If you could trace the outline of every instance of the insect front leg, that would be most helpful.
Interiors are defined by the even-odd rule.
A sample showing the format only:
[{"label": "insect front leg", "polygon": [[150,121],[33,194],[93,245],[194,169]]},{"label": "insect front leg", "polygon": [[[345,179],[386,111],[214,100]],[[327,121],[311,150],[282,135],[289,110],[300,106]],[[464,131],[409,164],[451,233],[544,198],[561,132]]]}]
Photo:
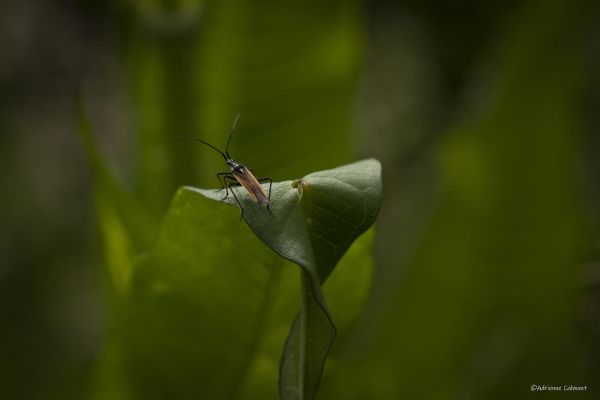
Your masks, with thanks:
[{"label": "insect front leg", "polygon": [[218,179],[221,186],[221,188],[216,192],[219,192],[225,189],[226,190],[226,194],[221,200],[227,199],[228,195],[228,186],[225,181],[225,178],[230,178],[235,179],[232,173],[230,172],[221,172],[216,174],[217,178]]}]

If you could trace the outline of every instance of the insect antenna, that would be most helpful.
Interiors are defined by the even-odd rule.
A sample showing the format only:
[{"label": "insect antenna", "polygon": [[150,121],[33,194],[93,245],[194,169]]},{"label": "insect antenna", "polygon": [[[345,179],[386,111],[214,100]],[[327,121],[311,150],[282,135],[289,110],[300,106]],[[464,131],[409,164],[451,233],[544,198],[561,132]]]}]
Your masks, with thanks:
[{"label": "insect antenna", "polygon": [[224,154],[221,150],[218,149],[214,146],[207,142],[200,139],[194,137],[182,136],[176,136],[179,138],[191,140],[198,142],[199,142],[208,146],[216,151],[223,156],[226,162],[230,157],[228,157],[225,152]]},{"label": "insect antenna", "polygon": [[225,155],[227,155],[227,157],[231,158],[229,155],[228,150],[232,136],[232,135],[237,124],[238,120],[240,116],[240,113],[238,113],[235,118],[232,125],[226,147]]}]

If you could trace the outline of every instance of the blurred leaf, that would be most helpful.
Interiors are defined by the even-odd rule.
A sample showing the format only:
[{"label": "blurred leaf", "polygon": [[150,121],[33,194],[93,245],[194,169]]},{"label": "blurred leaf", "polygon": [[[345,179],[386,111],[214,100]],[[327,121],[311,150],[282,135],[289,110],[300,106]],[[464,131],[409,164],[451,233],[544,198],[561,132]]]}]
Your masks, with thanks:
[{"label": "blurred leaf", "polygon": [[[381,189],[379,163],[372,159],[332,170],[309,175],[299,181],[274,183],[270,211],[255,203],[241,189],[236,192],[244,208],[244,218],[253,231],[280,257],[263,246],[248,229],[240,229],[237,213],[217,202],[223,194],[212,191],[184,188],[179,190],[163,223],[156,246],[137,267],[127,315],[121,328],[136,393],[142,398],[197,398],[200,394],[206,398],[230,398],[241,395],[256,398],[243,386],[257,357],[267,355],[260,351],[263,338],[273,330],[283,333],[282,327],[290,324],[292,308],[289,269],[284,267],[284,258],[301,266],[301,311],[288,338],[281,368],[281,391],[284,398],[314,398],[325,360],[335,334],[335,329],[321,293],[319,274],[326,276],[355,239],[373,224],[379,207]],[[262,364],[275,365],[277,358],[270,359],[262,360]],[[274,311],[282,301],[287,312]],[[327,226],[314,223],[318,219],[330,222]],[[347,299],[355,297],[347,287]],[[225,202],[236,205],[230,195]]]},{"label": "blurred leaf", "polygon": [[193,59],[197,45],[198,27],[181,31],[154,32],[141,21],[136,21],[130,41],[130,74],[136,109],[136,118],[138,134],[136,189],[144,206],[154,215],[158,217],[163,215],[173,194],[179,186],[194,181],[196,174],[194,148],[177,139],[177,135],[190,135],[198,131],[194,116],[198,108],[197,95],[190,84],[195,72]]},{"label": "blurred leaf", "polygon": [[[590,382],[585,375],[585,347],[575,326],[578,310],[581,262],[592,250],[592,238],[585,220],[584,192],[580,164],[582,156],[580,103],[585,76],[580,56],[580,10],[568,1],[536,2],[519,6],[514,19],[510,19],[494,51],[487,54],[485,75],[492,81],[477,80],[469,110],[446,135],[437,153],[443,184],[437,208],[419,234],[417,246],[403,260],[401,280],[396,281],[388,303],[373,305],[378,310],[363,331],[364,347],[345,355],[345,369],[329,392],[343,399],[377,398],[486,399],[524,398],[534,382]],[[389,264],[389,268],[399,268],[398,261]]]},{"label": "blurred leaf", "polygon": [[326,371],[329,370],[337,352],[346,345],[345,341],[364,312],[367,300],[371,289],[373,268],[372,247],[375,236],[375,225],[353,242],[353,243],[332,272],[323,285],[323,290],[330,312],[335,318],[335,322],[338,332],[331,354],[328,358]]},{"label": "blurred leaf", "polygon": [[351,128],[354,93],[362,48],[362,34],[357,1],[339,0],[327,3],[312,1],[299,4],[272,0],[260,2],[240,0],[202,2],[194,1],[166,5],[137,1],[131,32],[129,54],[132,88],[136,108],[139,133],[139,148],[137,160],[137,188],[143,202],[154,215],[162,215],[175,188],[187,184],[210,184],[214,182],[214,172],[222,168],[221,159],[202,149],[174,139],[178,135],[200,136],[219,147],[223,146],[233,117],[240,111],[242,116],[230,150],[259,173],[270,174],[277,180],[348,162],[351,158]]},{"label": "blurred leaf", "polygon": [[85,112],[82,100],[79,98],[77,105],[79,130],[88,158],[91,164],[95,187],[98,217],[104,243],[106,261],[113,284],[119,292],[126,289],[132,268],[134,255],[150,247],[158,223],[145,209],[135,196],[127,191],[117,180],[101,155],[94,137],[92,126]]},{"label": "blurred leaf", "polygon": [[[313,0],[300,3],[274,0],[260,1],[229,0],[206,3],[200,42],[196,56],[197,66],[194,84],[197,89],[201,105],[196,114],[198,133],[217,146],[223,146],[233,117],[241,111],[241,117],[231,145],[231,153],[255,169],[258,174],[272,175],[276,181],[347,163],[352,159],[351,132],[355,88],[361,63],[362,35],[359,1],[334,0],[326,3]],[[209,155],[202,161],[200,174],[204,185],[214,181],[214,171],[221,167],[220,158]]]}]

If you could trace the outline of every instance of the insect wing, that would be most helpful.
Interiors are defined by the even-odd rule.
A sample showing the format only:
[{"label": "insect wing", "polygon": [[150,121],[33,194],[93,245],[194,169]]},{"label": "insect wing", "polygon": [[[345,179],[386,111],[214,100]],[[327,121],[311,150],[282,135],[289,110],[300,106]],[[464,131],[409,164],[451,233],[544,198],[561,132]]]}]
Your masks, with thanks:
[{"label": "insect wing", "polygon": [[258,203],[265,205],[269,204],[269,200],[263,189],[261,185],[251,172],[245,167],[232,171],[238,182],[255,198]]}]

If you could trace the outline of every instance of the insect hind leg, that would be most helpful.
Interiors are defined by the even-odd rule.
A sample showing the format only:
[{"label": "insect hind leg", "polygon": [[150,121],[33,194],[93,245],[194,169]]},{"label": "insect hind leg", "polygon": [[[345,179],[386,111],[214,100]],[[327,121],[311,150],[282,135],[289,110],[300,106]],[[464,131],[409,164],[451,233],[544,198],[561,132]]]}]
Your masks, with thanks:
[{"label": "insect hind leg", "polygon": [[269,187],[268,200],[269,202],[266,207],[268,210],[270,206],[271,197],[272,179],[272,177],[265,177],[261,178],[258,178],[259,183],[269,182]]}]

